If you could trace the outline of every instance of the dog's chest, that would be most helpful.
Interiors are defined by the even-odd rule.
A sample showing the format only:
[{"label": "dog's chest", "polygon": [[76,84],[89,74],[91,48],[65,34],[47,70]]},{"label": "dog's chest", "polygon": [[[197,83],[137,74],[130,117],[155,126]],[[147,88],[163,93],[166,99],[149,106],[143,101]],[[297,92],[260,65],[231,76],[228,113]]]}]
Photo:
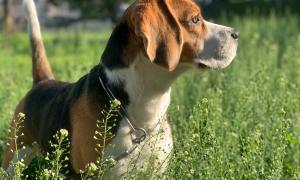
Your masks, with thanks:
[{"label": "dog's chest", "polygon": [[[129,102],[125,108],[130,122],[127,121],[125,116],[121,121],[117,132],[110,146],[105,149],[105,157],[107,158],[111,157],[119,159],[115,166],[111,169],[107,175],[111,179],[121,179],[121,176],[126,177],[131,174],[137,174],[138,172],[149,171],[154,174],[158,175],[162,173],[168,163],[168,157],[169,157],[173,147],[173,143],[170,125],[166,119],[166,114],[170,101],[171,88],[170,87],[170,79],[163,74],[160,69],[150,63],[146,63],[143,61],[139,61],[134,65],[126,69],[118,70],[106,71],[106,74],[111,84],[117,84],[121,82],[124,84],[124,91],[128,94]],[[129,124],[131,124],[136,128],[144,128],[148,133],[146,140],[139,144],[134,143],[132,136],[132,129]],[[125,152],[129,149],[130,153],[120,159],[116,157],[120,157]],[[160,78],[153,78],[153,76],[158,74],[161,74]],[[136,146],[136,147],[132,152],[131,149]]]},{"label": "dog's chest", "polygon": [[[166,117],[166,112],[170,102],[170,90],[163,95],[156,97],[149,97],[151,100],[144,98],[135,97],[136,99],[130,103],[126,109],[129,115],[129,122],[124,118],[121,120],[119,128],[116,135],[113,140],[111,145],[106,150],[106,157],[109,158],[110,156],[114,158],[122,156],[128,149],[130,151],[136,147],[133,151],[121,158],[113,168],[109,172],[107,176],[110,179],[120,179],[121,176],[125,177],[131,174],[137,174],[138,172],[151,171],[156,175],[162,174],[168,163],[168,159],[173,147],[173,143],[171,129]],[[133,138],[132,129],[128,123],[133,123],[136,128],[143,128],[148,132],[148,136],[145,141],[139,144],[134,143]],[[129,93],[129,98],[133,99],[130,95],[132,93]]]},{"label": "dog's chest", "polygon": [[126,121],[127,120],[122,120],[120,127],[116,136],[113,141],[111,146],[107,147],[105,156],[106,158],[115,157],[119,156],[127,150],[135,146],[138,147],[127,155],[121,158],[116,164],[105,176],[109,179],[113,179],[130,178],[130,174],[135,174],[144,172],[148,171],[147,172],[158,176],[162,174],[166,168],[171,153],[173,148],[173,142],[171,128],[168,122],[165,117],[161,120],[161,124],[156,127],[145,141],[140,144],[135,144],[132,142],[132,138],[130,134],[131,130]]}]

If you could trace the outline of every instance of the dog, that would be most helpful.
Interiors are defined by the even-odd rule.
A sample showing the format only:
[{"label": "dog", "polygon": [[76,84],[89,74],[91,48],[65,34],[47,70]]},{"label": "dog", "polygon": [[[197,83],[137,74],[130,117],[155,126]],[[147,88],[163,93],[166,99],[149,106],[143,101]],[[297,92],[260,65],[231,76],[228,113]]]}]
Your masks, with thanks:
[{"label": "dog", "polygon": [[[108,111],[116,98],[120,103],[120,107],[114,119],[108,119],[107,124],[111,126],[110,132],[113,136],[106,143],[110,145],[105,147],[103,156],[108,159],[112,158],[116,164],[104,175],[109,179],[120,179],[128,169],[134,158],[136,160],[132,173],[137,173],[148,165],[158,167],[157,173],[162,174],[166,169],[173,146],[172,132],[166,114],[170,102],[171,86],[176,79],[185,72],[212,69],[223,69],[230,65],[236,55],[238,44],[239,32],[232,28],[219,25],[208,22],[203,19],[200,8],[193,0],[137,0],[127,9],[119,22],[114,29],[99,63],[87,74],[75,83],[56,81],[48,62],[43,43],[38,20],[33,0],[24,0],[28,19],[30,40],[32,49],[32,63],[33,87],[20,102],[15,111],[14,120],[19,113],[24,113],[26,117],[19,132],[18,144],[22,142],[25,147],[24,154],[31,154],[33,150],[32,145],[36,141],[41,152],[47,152],[52,151],[49,143],[55,133],[61,129],[67,129],[69,133],[70,145],[70,160],[71,168],[75,173],[79,173],[90,163],[96,161],[100,154],[94,150],[97,144],[101,144],[101,140],[93,138],[97,129],[97,120],[105,117],[99,111]],[[15,159],[13,151],[16,145],[11,139],[13,133],[9,133],[9,142],[5,152],[2,166],[5,170],[9,168],[9,162]],[[155,154],[155,164],[148,160],[152,154]],[[12,122],[11,129],[16,125]]]}]

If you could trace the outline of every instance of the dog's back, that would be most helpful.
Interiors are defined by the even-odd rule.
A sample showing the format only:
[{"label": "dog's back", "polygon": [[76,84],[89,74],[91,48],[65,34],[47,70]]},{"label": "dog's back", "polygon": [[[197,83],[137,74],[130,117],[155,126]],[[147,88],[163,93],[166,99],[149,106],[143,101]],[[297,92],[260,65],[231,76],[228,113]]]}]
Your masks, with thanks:
[{"label": "dog's back", "polygon": [[61,129],[65,129],[70,130],[69,117],[69,113],[70,105],[74,99],[70,91],[74,86],[71,84],[55,81],[50,81],[46,83],[41,83],[37,85],[29,92],[24,100],[24,109],[23,111],[26,116],[25,122],[32,135],[34,141],[38,142],[42,150],[48,152],[50,148],[49,140],[52,140],[54,134],[58,132]]}]

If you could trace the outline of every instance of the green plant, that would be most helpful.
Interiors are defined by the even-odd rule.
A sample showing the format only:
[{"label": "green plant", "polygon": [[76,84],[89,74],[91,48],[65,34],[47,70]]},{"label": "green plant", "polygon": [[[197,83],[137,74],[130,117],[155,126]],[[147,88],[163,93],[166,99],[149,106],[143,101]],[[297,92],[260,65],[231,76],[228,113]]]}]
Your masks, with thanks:
[{"label": "green plant", "polygon": [[23,127],[22,125],[25,119],[25,114],[21,113],[19,113],[17,117],[17,119],[13,119],[12,124],[14,125],[9,130],[9,134],[10,132],[12,136],[9,139],[12,144],[7,143],[7,145],[13,147],[11,150],[14,155],[14,160],[10,163],[9,170],[10,168],[10,173],[11,179],[16,180],[17,180],[21,179],[23,170],[26,168],[25,163],[25,156],[22,157],[20,153],[21,150],[27,148],[24,146],[22,146],[22,141],[20,144],[19,140],[20,136],[24,136],[24,134],[22,133],[20,133],[20,131]]},{"label": "green plant", "polygon": [[91,163],[87,165],[86,171],[81,173],[81,178],[84,179],[94,178],[99,179],[103,179],[103,177],[106,171],[115,164],[115,160],[111,158],[105,158],[105,148],[109,147],[108,141],[112,140],[114,136],[111,132],[112,128],[117,125],[114,124],[116,123],[109,123],[114,125],[110,126],[109,125],[108,121],[114,122],[120,107],[121,103],[117,99],[110,101],[110,106],[107,111],[102,111],[101,113],[103,118],[99,120],[96,121],[97,131],[96,129],[94,139],[98,142],[95,148],[95,150],[98,154],[99,155],[95,163]]},{"label": "green plant", "polygon": [[[300,48],[299,16],[295,16],[288,13],[282,17],[272,13],[268,16],[247,15],[242,17],[234,16],[229,19],[225,13],[217,23],[233,26],[239,29],[241,33],[238,54],[232,65],[225,70],[194,73],[186,75],[177,80],[173,87],[172,102],[169,111],[175,145],[168,170],[165,175],[167,179],[300,179],[300,69],[300,51],[296,50]],[[59,30],[57,31],[44,33],[45,44],[51,64],[57,79],[74,82],[90,70],[92,66],[99,62],[99,56],[102,52],[110,33],[109,31],[101,32],[72,32]],[[3,154],[3,149],[5,145],[9,120],[17,103],[31,87],[32,81],[30,68],[31,64],[27,34],[22,33],[12,36],[12,46],[4,48],[0,43],[0,104],[0,154]],[[43,163],[31,164],[38,169],[43,169]],[[145,172],[145,177],[153,172]],[[4,41],[0,34],[0,42]]]}]

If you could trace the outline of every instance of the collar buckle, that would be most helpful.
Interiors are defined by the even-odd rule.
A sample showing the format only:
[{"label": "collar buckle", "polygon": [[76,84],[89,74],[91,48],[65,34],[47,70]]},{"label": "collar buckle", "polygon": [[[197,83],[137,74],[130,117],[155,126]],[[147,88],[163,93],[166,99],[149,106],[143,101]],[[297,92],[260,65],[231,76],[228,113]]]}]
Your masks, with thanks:
[{"label": "collar buckle", "polygon": [[[135,128],[134,131],[131,132],[132,138],[133,136],[132,140],[134,143],[139,144],[143,142],[144,142],[148,135],[147,131],[143,128]],[[134,135],[132,134],[135,133]]]}]

